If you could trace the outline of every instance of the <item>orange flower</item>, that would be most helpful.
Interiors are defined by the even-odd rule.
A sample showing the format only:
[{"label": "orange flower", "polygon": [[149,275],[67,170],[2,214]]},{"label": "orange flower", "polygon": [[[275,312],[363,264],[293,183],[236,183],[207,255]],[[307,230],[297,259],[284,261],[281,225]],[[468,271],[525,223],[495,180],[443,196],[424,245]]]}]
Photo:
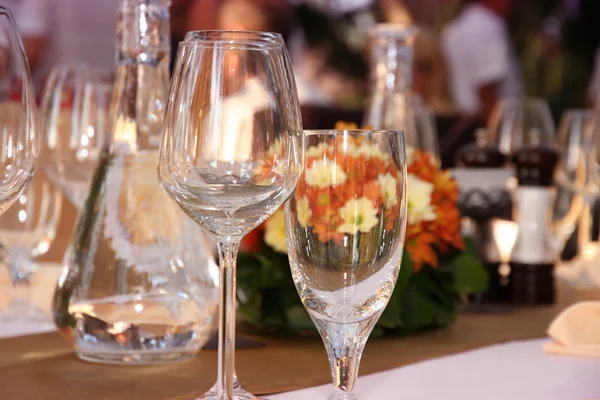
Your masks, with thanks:
[{"label": "orange flower", "polygon": [[437,237],[429,232],[424,232],[406,241],[406,248],[412,260],[414,268],[414,272],[418,272],[422,267],[424,265],[429,265],[435,268],[438,266],[438,258],[436,253],[434,250],[434,246],[437,241]]},{"label": "orange flower", "polygon": [[[306,209],[306,223],[321,242],[332,241],[341,245],[348,231],[339,227],[349,222],[341,217],[340,212],[349,200],[367,198],[372,207],[369,212],[385,220],[385,230],[390,231],[394,230],[401,203],[397,200],[402,193],[396,193],[395,182],[400,179],[399,172],[394,162],[380,152],[375,144],[368,141],[365,137],[344,135],[312,148],[306,162],[307,169],[312,168],[309,179],[303,178],[296,190],[296,196],[303,199]],[[433,186],[429,205],[435,214],[435,218],[425,219],[407,226],[405,247],[417,272],[426,264],[436,268],[439,264],[439,257],[452,249],[463,250],[465,246],[461,233],[461,217],[457,204],[459,196],[458,186],[448,171],[443,171],[437,167],[428,153],[416,149],[412,151],[410,163],[407,167],[407,173]],[[358,128],[355,123],[337,122],[335,130],[354,130]],[[274,169],[268,160],[264,165],[265,172]]]}]

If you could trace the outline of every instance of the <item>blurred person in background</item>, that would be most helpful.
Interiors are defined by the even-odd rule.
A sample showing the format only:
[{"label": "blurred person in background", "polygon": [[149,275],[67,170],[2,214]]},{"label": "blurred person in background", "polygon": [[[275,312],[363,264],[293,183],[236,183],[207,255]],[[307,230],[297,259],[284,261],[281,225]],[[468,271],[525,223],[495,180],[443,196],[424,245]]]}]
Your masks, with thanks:
[{"label": "blurred person in background", "polygon": [[[288,0],[221,0],[218,12],[217,25],[218,29],[233,30],[267,31],[280,33],[287,42],[294,27],[294,9]],[[307,77],[304,70],[300,68],[294,69],[298,93],[301,104],[327,104],[329,99],[322,89],[311,79]],[[303,60],[311,62],[313,67],[318,59],[308,59],[309,55],[305,54]],[[198,22],[199,18],[191,18],[190,24]],[[204,0],[195,0],[199,4],[204,4]]]},{"label": "blurred person in background", "polygon": [[499,98],[519,96],[521,87],[518,66],[510,39],[506,22],[512,7],[512,0],[467,0],[460,14],[445,28],[442,37],[442,45],[449,69],[451,94],[458,109],[463,113],[478,114],[486,120]]},{"label": "blurred person in background", "polygon": [[77,65],[82,64],[114,70],[115,66],[116,16],[118,0],[0,0],[0,5],[7,6],[13,13],[18,28],[22,36],[32,72],[38,91],[41,90],[41,82],[53,67],[63,65]]}]

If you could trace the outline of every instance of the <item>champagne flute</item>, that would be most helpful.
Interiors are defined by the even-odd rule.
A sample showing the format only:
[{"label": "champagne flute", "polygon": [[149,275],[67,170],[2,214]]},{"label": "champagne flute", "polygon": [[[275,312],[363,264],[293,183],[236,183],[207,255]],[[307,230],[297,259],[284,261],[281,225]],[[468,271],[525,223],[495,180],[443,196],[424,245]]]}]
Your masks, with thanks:
[{"label": "champagne flute", "polygon": [[401,262],[406,226],[406,166],[403,134],[396,131],[305,131],[306,162],[303,176],[293,197],[286,205],[286,227],[292,276],[302,301],[323,339],[329,359],[334,388],[330,400],[356,400],[353,390],[363,349],[370,333],[386,306],[395,286]]},{"label": "champagne flute", "polygon": [[0,215],[4,212],[19,196],[33,175],[37,150],[37,113],[33,88],[26,55],[12,15],[6,7],[0,7],[0,63]]},{"label": "champagne flute", "polygon": [[53,162],[48,164],[48,174],[52,180],[62,191],[65,196],[80,210],[84,202],[88,185],[98,161],[98,156],[106,141],[110,139],[111,124],[109,118],[109,112],[113,82],[111,74],[106,70],[84,66],[69,67],[63,66],[52,70],[46,82],[42,98],[41,111],[43,118],[43,128],[48,136],[49,145],[55,149]]},{"label": "champagne flute", "polygon": [[220,286],[218,373],[217,384],[200,399],[255,399],[240,386],[234,371],[235,330],[236,257],[241,238],[265,220],[285,202],[295,189],[299,181],[303,164],[302,131],[298,98],[288,54],[281,36],[273,33],[234,31],[200,31],[189,33],[179,46],[168,105],[160,152],[159,178],[168,193],[192,219],[210,233],[217,241],[221,269]]}]

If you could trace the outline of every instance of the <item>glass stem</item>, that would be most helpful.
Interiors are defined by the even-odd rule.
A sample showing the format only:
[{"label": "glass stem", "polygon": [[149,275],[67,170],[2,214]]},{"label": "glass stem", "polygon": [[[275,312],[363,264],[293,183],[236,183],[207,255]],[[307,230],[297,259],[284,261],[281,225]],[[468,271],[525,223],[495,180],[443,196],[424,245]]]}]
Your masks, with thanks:
[{"label": "glass stem", "polygon": [[361,357],[368,337],[378,318],[378,316],[356,323],[344,324],[340,324],[327,321],[315,321],[326,348],[330,364],[334,390],[330,400],[338,400],[345,399],[350,400],[356,398],[353,392],[355,382],[358,374]]},{"label": "glass stem", "polygon": [[218,390],[218,399],[233,399],[234,375],[235,347],[236,300],[236,262],[239,245],[239,242],[217,242],[218,248],[220,264],[220,284],[219,319],[218,354],[218,378],[217,382]]},{"label": "glass stem", "polygon": [[36,266],[34,262],[30,257],[28,249],[14,249],[8,256],[9,259],[8,264],[11,276],[11,280],[13,288],[12,294],[14,301],[29,302],[31,293],[31,279]]}]

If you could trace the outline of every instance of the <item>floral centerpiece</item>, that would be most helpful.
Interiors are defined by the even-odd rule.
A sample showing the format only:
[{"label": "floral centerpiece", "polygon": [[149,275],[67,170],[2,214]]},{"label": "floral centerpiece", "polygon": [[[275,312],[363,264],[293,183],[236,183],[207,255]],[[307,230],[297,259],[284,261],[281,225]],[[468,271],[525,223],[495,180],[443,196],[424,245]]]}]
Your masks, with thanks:
[{"label": "floral centerpiece", "polygon": [[[392,296],[373,332],[374,335],[393,334],[407,334],[447,326],[454,321],[458,305],[468,295],[484,291],[487,286],[487,273],[476,256],[475,244],[462,237],[460,232],[461,216],[457,206],[458,188],[449,171],[439,170],[429,154],[416,149],[408,149],[407,154],[407,186],[408,220],[405,245],[399,277]],[[304,333],[316,329],[301,302],[291,277],[287,251],[284,213],[281,209],[243,240],[238,262],[238,288],[239,310],[245,322],[260,330]],[[362,188],[350,188],[352,182],[336,182],[340,189],[335,192],[340,195],[327,201],[339,201],[339,207],[328,205],[328,209],[338,209],[338,218],[328,218],[330,226],[321,226],[312,211],[320,207],[319,184],[331,174],[318,174],[318,167],[307,170],[299,190],[306,192],[297,206],[298,218],[311,225],[321,241],[338,240],[344,235],[344,208],[351,197],[344,196],[344,188],[360,191],[361,197],[351,201],[370,203],[361,208],[361,204],[351,204],[352,208],[363,210],[362,220],[365,225],[377,220],[377,208],[371,204],[380,204],[394,210],[395,193],[389,193],[388,186],[395,190],[395,185],[386,185],[386,179],[395,179],[391,174],[382,174]],[[353,125],[339,124],[335,129],[357,129]],[[307,157],[324,149],[312,148],[307,150]]]}]

